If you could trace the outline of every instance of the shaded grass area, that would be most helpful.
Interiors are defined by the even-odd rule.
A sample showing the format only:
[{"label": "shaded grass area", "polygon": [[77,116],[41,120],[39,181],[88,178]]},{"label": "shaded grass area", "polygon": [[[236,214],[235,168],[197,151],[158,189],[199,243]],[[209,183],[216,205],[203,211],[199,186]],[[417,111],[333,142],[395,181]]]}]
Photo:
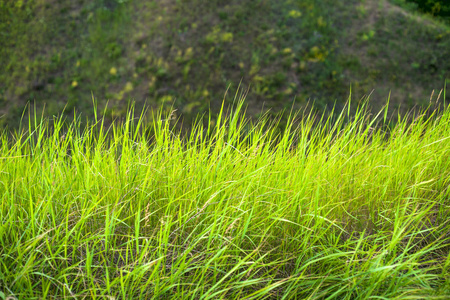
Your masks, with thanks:
[{"label": "shaded grass area", "polygon": [[112,0],[87,1],[83,0],[69,1],[0,1],[0,16],[2,20],[0,24],[0,37],[2,46],[0,50],[0,102],[1,124],[16,127],[27,102],[35,103],[38,108],[46,107],[46,113],[50,116],[58,114],[65,106],[69,116],[73,109],[84,111],[90,110],[90,102],[80,99],[89,99],[88,95],[94,93],[106,98],[108,88],[117,84],[118,78],[109,72],[112,67],[119,69],[119,65],[123,66],[127,64],[125,51],[126,37],[130,20],[128,6],[124,5],[126,1]]},{"label": "shaded grass area", "polygon": [[447,24],[391,4],[399,1],[375,0],[287,0],[211,1],[189,0],[146,1],[122,0],[29,1],[0,1],[0,44],[0,125],[18,128],[21,112],[28,102],[35,103],[40,110],[44,107],[48,116],[56,115],[66,106],[67,117],[71,117],[73,110],[91,115],[90,98],[93,93],[102,109],[109,100],[106,116],[109,120],[126,115],[126,108],[131,98],[140,109],[145,103],[153,107],[180,108],[175,114],[182,115],[189,124],[199,112],[213,110],[212,118],[216,119],[225,89],[235,89],[239,85],[250,90],[247,100],[249,104],[248,115],[259,117],[263,105],[275,112],[291,107],[293,100],[298,109],[313,99],[319,109],[330,110],[335,100],[340,109],[344,104],[351,86],[354,99],[361,99],[372,92],[372,106],[380,108],[391,91],[391,105],[407,110],[417,104],[426,104],[433,90],[435,96],[450,76],[450,64],[446,58],[450,50],[450,30]]},{"label": "shaded grass area", "polygon": [[[352,88],[358,96],[372,89],[373,105],[379,107],[383,105],[385,95],[391,94],[392,107],[401,108],[404,113],[416,104],[423,105],[429,99],[437,96],[442,88],[446,79],[450,78],[450,68],[445,57],[450,48],[449,30],[448,26],[437,23],[432,19],[419,14],[413,10],[408,10],[393,4],[397,1],[365,1],[356,7],[357,18],[353,20],[349,31],[344,38],[348,46],[343,48],[338,60],[347,67],[344,72],[352,84]],[[420,85],[413,83],[420,81]]]},{"label": "shaded grass area", "polygon": [[440,17],[449,23],[450,19],[450,5],[447,1],[439,0],[402,0],[414,5],[414,9],[416,7],[423,11],[423,12],[431,14],[431,15]]},{"label": "shaded grass area", "polygon": [[393,124],[386,109],[375,115],[368,114],[366,105],[360,106],[353,117],[345,110],[327,117],[307,112],[292,113],[284,129],[279,131],[278,120],[265,116],[253,123],[248,120],[243,109],[243,100],[239,100],[231,110],[221,110],[216,122],[196,122],[189,133],[182,134],[170,124],[171,116],[157,112],[148,124],[143,115],[129,110],[127,119],[107,127],[97,117],[83,127],[79,117],[72,123],[61,118],[31,122],[27,129],[13,135],[2,131],[0,153],[0,296],[27,299],[57,298],[174,299],[442,299],[450,297],[450,226],[449,221],[450,189],[450,112],[448,106],[399,119]]}]

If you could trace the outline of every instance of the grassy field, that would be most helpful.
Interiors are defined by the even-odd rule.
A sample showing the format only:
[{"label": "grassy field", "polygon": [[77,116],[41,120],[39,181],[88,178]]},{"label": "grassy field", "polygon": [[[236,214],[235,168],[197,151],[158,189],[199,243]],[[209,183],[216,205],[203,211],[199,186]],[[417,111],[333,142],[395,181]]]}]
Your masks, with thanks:
[{"label": "grassy field", "polygon": [[73,116],[73,110],[92,116],[90,95],[97,97],[100,109],[109,101],[106,117],[110,120],[118,116],[124,116],[130,99],[136,101],[136,106],[173,107],[190,123],[198,113],[212,109],[215,120],[226,89],[235,90],[239,84],[250,91],[248,98],[248,115],[259,116],[263,105],[275,112],[290,108],[295,98],[296,108],[301,108],[310,100],[315,100],[317,107],[328,111],[336,100],[341,109],[347,99],[350,86],[355,100],[372,93],[371,106],[380,108],[391,92],[391,106],[408,109],[417,104],[427,103],[434,89],[434,99],[450,76],[450,25],[446,23],[408,8],[404,0],[250,0],[246,1],[196,0],[140,1],[130,0],[59,0],[38,0],[18,1],[0,0],[0,114],[0,126],[17,127],[24,108],[28,102],[35,103],[40,110],[44,107],[48,116],[56,115],[66,106],[67,117]]},{"label": "grassy field", "polygon": [[[374,115],[367,114],[367,106],[360,106],[353,117],[346,108],[327,117],[306,110],[292,114],[281,131],[277,120],[264,115],[255,123],[248,122],[241,98],[230,111],[223,108],[216,121],[201,122],[200,117],[188,133],[175,129],[173,115],[154,113],[151,121],[146,120],[146,114],[128,110],[127,119],[105,127],[102,119],[96,117],[87,123],[77,116],[74,122],[66,122],[61,118],[33,122],[13,134],[3,131],[0,135],[0,299],[341,299],[448,299],[450,295],[450,110],[447,105],[433,107],[408,117],[393,116],[385,109]],[[30,120],[40,120],[38,116],[31,114]]]}]

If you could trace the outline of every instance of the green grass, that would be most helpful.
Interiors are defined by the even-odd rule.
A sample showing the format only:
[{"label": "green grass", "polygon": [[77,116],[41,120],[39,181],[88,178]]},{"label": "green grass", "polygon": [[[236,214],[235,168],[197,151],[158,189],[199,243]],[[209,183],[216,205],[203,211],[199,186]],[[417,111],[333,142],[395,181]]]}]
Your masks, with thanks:
[{"label": "green grass", "polygon": [[28,127],[11,134],[4,130],[0,136],[0,299],[243,299],[448,299],[450,295],[450,126],[450,107],[430,108],[410,117],[391,117],[386,109],[375,115],[368,114],[366,105],[360,106],[353,117],[345,110],[326,117],[305,111],[291,114],[286,126],[279,130],[279,120],[265,116],[253,123],[246,118],[241,98],[230,111],[223,108],[216,121],[204,126],[199,117],[188,134],[173,127],[173,115],[154,113],[152,121],[147,122],[144,115],[129,109],[126,119],[105,127],[101,117],[83,123],[79,116],[71,123],[61,118],[47,120],[32,114]]}]

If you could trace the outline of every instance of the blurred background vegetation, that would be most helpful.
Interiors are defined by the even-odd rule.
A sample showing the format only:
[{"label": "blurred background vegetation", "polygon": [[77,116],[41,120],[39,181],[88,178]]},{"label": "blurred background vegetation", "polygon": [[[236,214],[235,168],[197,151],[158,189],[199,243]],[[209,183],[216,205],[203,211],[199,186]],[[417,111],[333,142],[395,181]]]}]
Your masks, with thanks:
[{"label": "blurred background vegetation", "polygon": [[411,3],[416,4],[416,8],[420,9],[422,12],[430,14],[433,16],[438,17],[445,19],[450,17],[450,1],[446,0],[406,0]]},{"label": "blurred background vegetation", "polygon": [[96,99],[101,110],[108,103],[106,114],[109,119],[122,116],[131,100],[138,106],[177,108],[176,114],[189,121],[198,113],[218,110],[226,92],[225,100],[231,102],[238,87],[247,92],[248,115],[257,116],[268,107],[274,113],[284,109],[303,106],[313,100],[318,108],[330,109],[336,101],[338,107],[348,99],[350,91],[353,99],[358,100],[370,94],[370,105],[376,109],[385,103],[389,95],[394,108],[405,109],[435,101],[450,75],[450,2],[445,0],[303,0],[167,0],[149,1],[127,0],[0,0],[0,126],[16,127],[28,102],[51,117],[64,111],[70,119],[74,109],[89,117],[93,112],[92,97]]}]

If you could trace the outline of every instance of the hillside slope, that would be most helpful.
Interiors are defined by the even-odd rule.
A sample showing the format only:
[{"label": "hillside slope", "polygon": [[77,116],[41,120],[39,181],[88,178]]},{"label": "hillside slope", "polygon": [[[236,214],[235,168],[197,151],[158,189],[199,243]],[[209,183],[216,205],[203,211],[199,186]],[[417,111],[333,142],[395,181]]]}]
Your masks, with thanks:
[{"label": "hillside slope", "polygon": [[450,77],[450,61],[444,58],[450,53],[450,30],[448,25],[403,9],[385,0],[320,0],[290,0],[280,1],[268,0],[230,1],[170,0],[149,2],[128,0],[70,1],[0,1],[0,45],[0,105],[1,123],[15,126],[27,102],[34,101],[38,108],[45,107],[48,115],[59,113],[65,107],[69,114],[73,108],[90,115],[93,94],[98,100],[101,107],[109,101],[107,114],[113,117],[123,115],[129,99],[136,100],[138,107],[145,102],[150,106],[172,105],[187,118],[210,107],[214,110],[221,101],[228,87],[230,102],[239,84],[249,91],[247,98],[250,114],[257,116],[263,105],[277,111],[291,106],[294,100],[299,107],[311,99],[324,109],[336,100],[341,103],[347,99],[351,87],[353,98],[358,99],[371,93],[373,106],[383,103],[391,90],[391,103],[407,108],[428,101],[433,90],[435,99],[444,85],[445,79]]}]

